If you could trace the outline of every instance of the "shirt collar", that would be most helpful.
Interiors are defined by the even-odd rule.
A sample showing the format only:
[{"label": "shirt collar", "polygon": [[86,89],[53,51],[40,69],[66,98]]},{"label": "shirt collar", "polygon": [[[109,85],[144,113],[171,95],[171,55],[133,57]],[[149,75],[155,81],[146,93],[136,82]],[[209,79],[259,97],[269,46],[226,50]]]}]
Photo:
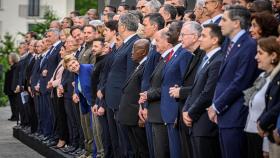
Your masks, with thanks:
[{"label": "shirt collar", "polygon": [[178,44],[173,47],[173,51],[176,52],[182,45],[182,43],[180,43]]},{"label": "shirt collar", "polygon": [[155,45],[156,43],[155,39],[154,38],[151,42],[152,45]]},{"label": "shirt collar", "polygon": [[124,43],[125,43],[129,40],[134,36],[137,34],[135,33],[127,37],[124,41]]},{"label": "shirt collar", "polygon": [[213,23],[218,20],[218,19],[222,17],[222,14],[219,14],[215,16],[209,21],[212,21]]},{"label": "shirt collar", "polygon": [[163,59],[164,58],[165,58],[173,48],[171,48],[167,50],[161,55]]},{"label": "shirt collar", "polygon": [[233,41],[234,45],[244,33],[245,34],[246,31],[243,29],[239,31],[231,40],[232,43]]},{"label": "shirt collar", "polygon": [[53,44],[53,47],[55,47],[59,44],[60,44],[61,41],[59,40]]},{"label": "shirt collar", "polygon": [[114,47],[115,43],[116,42],[112,42],[109,47],[112,48]]},{"label": "shirt collar", "polygon": [[147,57],[146,55],[140,62],[139,65],[140,65],[144,62],[146,61]]},{"label": "shirt collar", "polygon": [[206,55],[208,58],[209,59],[217,52],[222,49],[220,48],[222,47],[218,47],[214,49],[207,53],[206,54]]}]

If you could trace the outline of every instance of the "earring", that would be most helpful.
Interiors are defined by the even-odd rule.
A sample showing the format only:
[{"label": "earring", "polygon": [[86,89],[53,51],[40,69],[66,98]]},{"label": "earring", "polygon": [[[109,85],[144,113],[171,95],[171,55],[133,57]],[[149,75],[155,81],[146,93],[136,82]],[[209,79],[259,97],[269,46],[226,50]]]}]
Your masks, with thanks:
[{"label": "earring", "polygon": [[275,64],[275,60],[273,59],[272,58],[271,64]]}]

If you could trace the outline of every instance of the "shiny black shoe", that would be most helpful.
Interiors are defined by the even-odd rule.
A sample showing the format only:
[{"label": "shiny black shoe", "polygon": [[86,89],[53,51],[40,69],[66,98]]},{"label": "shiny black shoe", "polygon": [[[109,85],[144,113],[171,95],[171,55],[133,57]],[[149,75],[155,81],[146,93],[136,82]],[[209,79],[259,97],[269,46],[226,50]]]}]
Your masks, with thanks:
[{"label": "shiny black shoe", "polygon": [[56,146],[57,142],[58,141],[50,141],[46,144],[49,148],[50,147]]}]

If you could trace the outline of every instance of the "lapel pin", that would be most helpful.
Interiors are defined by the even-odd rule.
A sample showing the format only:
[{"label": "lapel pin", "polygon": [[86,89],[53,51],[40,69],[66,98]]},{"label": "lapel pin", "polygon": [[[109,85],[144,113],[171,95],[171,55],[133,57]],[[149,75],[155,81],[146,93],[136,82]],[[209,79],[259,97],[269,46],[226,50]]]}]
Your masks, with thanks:
[{"label": "lapel pin", "polygon": [[242,45],[238,44],[237,47],[240,47]]}]

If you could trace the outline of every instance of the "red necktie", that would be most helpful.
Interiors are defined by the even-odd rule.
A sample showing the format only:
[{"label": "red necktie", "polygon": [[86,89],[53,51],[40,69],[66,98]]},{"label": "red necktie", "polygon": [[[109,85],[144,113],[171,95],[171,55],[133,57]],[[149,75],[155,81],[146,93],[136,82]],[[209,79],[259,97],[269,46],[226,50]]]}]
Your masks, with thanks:
[{"label": "red necktie", "polygon": [[171,59],[174,53],[174,52],[173,48],[168,55],[166,62],[169,62]]}]

